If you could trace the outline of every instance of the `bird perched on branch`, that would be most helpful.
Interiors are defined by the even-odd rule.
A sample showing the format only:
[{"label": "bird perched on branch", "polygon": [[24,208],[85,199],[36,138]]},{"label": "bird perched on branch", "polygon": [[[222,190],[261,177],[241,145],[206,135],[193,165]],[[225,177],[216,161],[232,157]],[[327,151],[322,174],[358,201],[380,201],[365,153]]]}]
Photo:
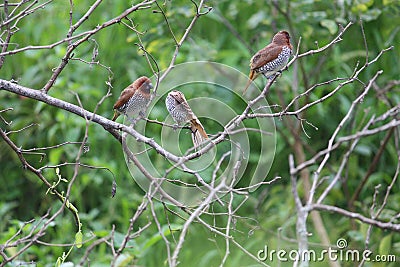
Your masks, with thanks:
[{"label": "bird perched on branch", "polygon": [[203,126],[191,109],[182,92],[178,91],[171,91],[168,95],[165,101],[167,109],[174,120],[178,125],[185,124],[183,123],[190,122],[190,127],[192,134],[192,140],[195,148],[197,147],[204,141],[208,138]]},{"label": "bird perched on branch", "polygon": [[271,43],[259,51],[251,58],[250,63],[250,68],[249,79],[244,90],[243,94],[245,93],[252,81],[254,81],[259,75],[261,73],[268,79],[273,78],[275,74],[281,70],[287,64],[292,53],[293,48],[290,42],[290,34],[286,31],[279,31],[273,38]]},{"label": "bird perched on branch", "polygon": [[115,121],[121,113],[122,114],[128,116],[129,119],[133,119],[130,117],[137,114],[144,115],[143,113],[147,105],[150,100],[150,91],[153,87],[151,81],[148,77],[143,76],[139,78],[134,82],[122,91],[118,99],[114,105],[113,109],[115,110],[112,120]]}]

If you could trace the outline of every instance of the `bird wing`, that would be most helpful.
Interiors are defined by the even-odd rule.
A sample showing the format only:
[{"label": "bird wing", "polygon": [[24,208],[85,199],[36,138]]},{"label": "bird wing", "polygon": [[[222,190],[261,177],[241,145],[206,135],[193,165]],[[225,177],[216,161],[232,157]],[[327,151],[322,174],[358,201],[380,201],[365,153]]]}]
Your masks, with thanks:
[{"label": "bird wing", "polygon": [[274,44],[270,44],[256,53],[251,59],[250,62],[250,66],[251,70],[253,70],[261,67],[277,58],[278,56],[281,52],[283,47],[282,46],[278,46]]},{"label": "bird wing", "polygon": [[185,95],[184,97],[183,93],[179,93],[177,94],[173,94],[172,97],[176,100],[178,104],[182,106],[187,112],[188,110],[188,113],[193,114],[193,113],[187,101],[186,100]]},{"label": "bird wing", "polygon": [[137,88],[135,89],[133,85],[134,84],[131,84],[121,92],[120,96],[115,104],[113,108],[116,109],[120,108],[122,106],[127,103],[127,102],[134,94],[137,90]]}]

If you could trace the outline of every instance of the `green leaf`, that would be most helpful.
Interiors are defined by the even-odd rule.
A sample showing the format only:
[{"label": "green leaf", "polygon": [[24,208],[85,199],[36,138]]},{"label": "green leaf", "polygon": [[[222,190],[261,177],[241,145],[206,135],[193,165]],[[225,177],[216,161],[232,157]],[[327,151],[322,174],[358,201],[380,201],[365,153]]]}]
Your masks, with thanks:
[{"label": "green leaf", "polygon": [[59,257],[56,262],[55,266],[58,267],[61,265],[61,258]]},{"label": "green leaf", "polygon": [[52,164],[58,164],[60,161],[60,159],[62,155],[63,151],[60,149],[54,149],[50,151],[49,156],[49,162]]},{"label": "green leaf", "polygon": [[335,21],[327,19],[324,19],[320,22],[321,26],[322,26],[328,29],[331,35],[335,34],[338,30],[338,26]]},{"label": "green leaf", "polygon": [[265,11],[261,10],[260,11],[254,14],[250,18],[247,22],[249,29],[254,29],[267,17],[265,13]]},{"label": "green leaf", "polygon": [[128,266],[132,261],[134,257],[131,255],[127,253],[123,253],[125,254],[121,254],[118,258],[115,264],[115,266],[120,267]]},{"label": "green leaf", "polygon": [[370,146],[361,144],[362,145],[358,145],[355,149],[355,151],[361,155],[366,156],[370,156],[372,153],[371,149],[373,149]]},{"label": "green leaf", "polygon": [[82,247],[83,235],[81,231],[80,231],[76,233],[75,238],[75,245],[77,248],[81,248]]},{"label": "green leaf", "polygon": [[364,237],[362,233],[358,231],[352,230],[347,233],[349,237],[353,240],[360,241],[364,239]]},{"label": "green leaf", "polygon": [[393,234],[390,234],[381,239],[379,246],[379,254],[382,255],[389,255],[391,247],[392,235]]},{"label": "green leaf", "polygon": [[359,5],[354,5],[351,10],[353,11],[351,12],[358,13],[362,13],[367,11],[368,9],[367,5],[363,4],[357,4]]},{"label": "green leaf", "polygon": [[361,15],[361,18],[365,21],[370,21],[375,20],[379,17],[382,12],[381,10],[374,8],[375,9],[371,9]]},{"label": "green leaf", "polygon": [[395,0],[383,0],[382,4],[383,2],[383,5],[387,6],[385,5],[390,5],[395,3]]}]

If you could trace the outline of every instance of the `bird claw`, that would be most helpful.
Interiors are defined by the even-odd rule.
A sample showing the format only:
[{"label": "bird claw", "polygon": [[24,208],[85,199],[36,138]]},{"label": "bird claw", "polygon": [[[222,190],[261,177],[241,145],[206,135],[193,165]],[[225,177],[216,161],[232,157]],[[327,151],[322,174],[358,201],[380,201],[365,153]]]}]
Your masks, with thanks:
[{"label": "bird claw", "polygon": [[288,69],[288,65],[286,65],[281,72],[283,71],[287,71]]},{"label": "bird claw", "polygon": [[178,128],[180,126],[178,124],[174,124],[172,127],[175,132]]}]

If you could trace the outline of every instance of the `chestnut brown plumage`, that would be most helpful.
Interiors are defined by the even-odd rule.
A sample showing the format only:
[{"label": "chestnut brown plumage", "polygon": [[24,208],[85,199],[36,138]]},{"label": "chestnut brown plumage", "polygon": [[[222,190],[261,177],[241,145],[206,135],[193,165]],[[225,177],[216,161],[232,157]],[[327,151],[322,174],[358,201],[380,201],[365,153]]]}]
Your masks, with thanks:
[{"label": "chestnut brown plumage", "polygon": [[203,141],[208,138],[203,126],[197,117],[193,112],[190,107],[183,93],[179,91],[171,91],[168,95],[165,102],[167,109],[176,123],[179,125],[189,122],[192,135],[192,139],[194,147],[198,147]]},{"label": "chestnut brown plumage", "polygon": [[132,116],[144,112],[147,105],[150,99],[150,89],[153,88],[152,84],[150,79],[144,76],[139,78],[134,82],[122,91],[118,99],[113,107],[115,111],[112,120],[115,121],[120,114],[127,115],[130,120]]},{"label": "chestnut brown plumage", "polygon": [[290,42],[290,34],[286,31],[280,31],[273,37],[272,42],[262,49],[257,52],[250,60],[250,68],[249,79],[244,90],[243,94],[245,93],[252,81],[254,81],[259,75],[261,73],[269,79],[273,78],[276,73],[286,66],[292,53],[293,48]]}]

